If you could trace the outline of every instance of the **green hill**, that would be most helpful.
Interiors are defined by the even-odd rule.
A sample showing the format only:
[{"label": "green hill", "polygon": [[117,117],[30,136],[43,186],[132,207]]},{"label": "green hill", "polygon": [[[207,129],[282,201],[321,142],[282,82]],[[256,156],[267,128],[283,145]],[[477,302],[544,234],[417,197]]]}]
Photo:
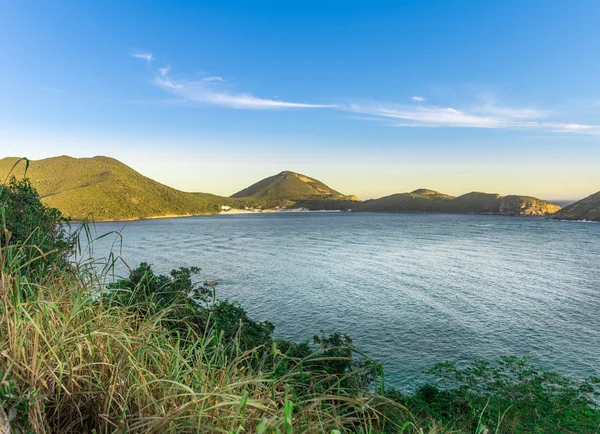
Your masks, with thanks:
[{"label": "green hill", "polygon": [[[184,192],[164,185],[141,174],[115,159],[102,156],[90,158],[76,158],[61,156],[31,162],[26,174],[40,194],[44,203],[60,210],[77,221],[92,216],[96,221],[109,220],[118,220],[211,214],[221,211],[221,206],[228,206],[234,209],[270,209],[286,206],[311,206],[310,200],[319,199],[324,201],[316,207],[327,209],[335,208],[328,202],[335,200],[359,200],[350,196],[345,196],[331,189],[320,181],[290,172],[285,172],[262,181],[244,190],[249,197],[243,197],[237,194],[231,197],[224,197],[212,194]],[[4,181],[19,158],[14,157],[0,159],[0,183]],[[21,161],[12,174],[19,178],[25,174],[25,162]],[[303,198],[310,202],[300,205],[294,202]]]},{"label": "green hill", "polygon": [[493,214],[506,215],[539,216],[549,215],[554,213],[560,209],[560,206],[538,198],[528,196],[516,195],[512,195],[502,196],[498,194],[493,194],[477,192],[472,192],[456,197],[453,201],[448,204],[447,211],[462,213]]},{"label": "green hill", "polygon": [[320,201],[325,200],[358,201],[359,199],[354,196],[347,196],[332,189],[320,181],[300,174],[289,171],[284,171],[276,175],[264,179],[232,195],[231,198],[244,198],[249,197],[296,202],[301,201]]},{"label": "green hill", "polygon": [[579,220],[600,221],[600,191],[589,196],[562,209],[550,217],[554,219],[571,220]]},{"label": "green hill", "polygon": [[356,208],[357,211],[382,212],[420,212],[451,213],[486,214],[539,216],[551,214],[559,210],[559,206],[543,200],[527,196],[508,195],[504,196],[497,194],[474,192],[455,197],[427,189],[419,189],[409,193],[400,193],[378,199],[366,201]]},{"label": "green hill", "polygon": [[499,199],[502,197],[498,194],[496,194],[477,192],[470,192],[457,197],[450,203],[446,203],[446,211],[460,213],[488,214],[497,213],[499,212]]},{"label": "green hill", "polygon": [[[119,161],[108,157],[76,158],[62,156],[31,162],[26,175],[40,194],[44,203],[57,208],[74,219],[82,219],[92,215],[95,220],[122,220],[142,218],[188,215],[197,215],[217,212],[222,204],[230,199],[203,193],[187,193],[168,187],[142,175]],[[0,181],[5,179],[18,158],[5,158],[0,161]],[[21,162],[12,174],[18,177],[24,175],[25,163]]]},{"label": "green hill", "polygon": [[445,204],[453,199],[453,196],[446,195],[432,190],[423,189],[419,189],[409,193],[399,193],[377,199],[365,201],[357,208],[358,211],[379,212],[442,212]]}]

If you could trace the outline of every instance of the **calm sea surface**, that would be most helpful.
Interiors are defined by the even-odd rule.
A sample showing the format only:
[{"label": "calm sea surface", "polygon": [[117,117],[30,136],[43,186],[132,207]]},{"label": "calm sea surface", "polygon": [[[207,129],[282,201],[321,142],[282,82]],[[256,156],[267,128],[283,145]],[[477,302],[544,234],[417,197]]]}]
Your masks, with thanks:
[{"label": "calm sea surface", "polygon": [[[492,359],[504,354],[528,354],[545,367],[569,375],[600,375],[600,224],[552,221],[539,218],[452,215],[321,213],[276,213],[256,215],[232,215],[96,224],[97,235],[116,230],[122,232],[122,258],[132,266],[147,260],[162,274],[178,266],[201,266],[203,279],[219,279],[218,297],[239,301],[254,318],[274,322],[279,336],[300,341],[322,331],[328,333],[336,331],[350,334],[359,347],[385,364],[387,383],[403,388],[427,381],[423,371],[440,360]],[[95,255],[107,255],[113,236],[96,242]]]}]

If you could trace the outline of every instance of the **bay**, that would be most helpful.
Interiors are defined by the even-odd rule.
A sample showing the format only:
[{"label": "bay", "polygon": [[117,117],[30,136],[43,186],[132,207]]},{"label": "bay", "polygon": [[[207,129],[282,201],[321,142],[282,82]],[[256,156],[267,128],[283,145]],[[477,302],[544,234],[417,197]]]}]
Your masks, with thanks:
[{"label": "bay", "polygon": [[274,322],[278,336],[301,341],[321,332],[349,333],[357,346],[386,366],[386,384],[409,390],[429,379],[423,372],[438,361],[488,359],[508,354],[529,355],[542,366],[570,376],[600,375],[600,224],[546,220],[542,218],[432,214],[313,213],[264,213],[102,223],[95,224],[96,235],[118,230],[123,238],[110,235],[94,243],[95,256],[106,256],[111,249],[132,267],[143,261],[151,263],[157,272],[165,273],[179,266],[200,266],[203,279],[218,279],[217,296],[239,302],[254,318]]}]

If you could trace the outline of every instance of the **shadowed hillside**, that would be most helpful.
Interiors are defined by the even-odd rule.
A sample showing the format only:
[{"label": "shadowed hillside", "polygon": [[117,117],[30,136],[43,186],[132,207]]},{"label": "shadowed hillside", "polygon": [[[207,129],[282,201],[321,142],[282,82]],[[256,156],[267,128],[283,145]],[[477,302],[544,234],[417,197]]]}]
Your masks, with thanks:
[{"label": "shadowed hillside", "polygon": [[382,212],[443,212],[443,208],[446,203],[455,197],[447,195],[431,190],[423,189],[419,189],[409,193],[399,193],[373,200],[365,201],[358,209],[359,211]]},{"label": "shadowed hillside", "polygon": [[552,216],[553,219],[576,220],[581,220],[600,221],[600,191],[589,196],[562,209]]},{"label": "shadowed hillside", "polygon": [[558,211],[560,207],[547,201],[527,196],[510,195],[506,196],[495,194],[472,192],[456,197],[446,195],[432,190],[420,189],[409,193],[400,193],[364,202],[355,210],[359,211],[382,212],[416,212],[488,214],[534,216],[550,215]]}]

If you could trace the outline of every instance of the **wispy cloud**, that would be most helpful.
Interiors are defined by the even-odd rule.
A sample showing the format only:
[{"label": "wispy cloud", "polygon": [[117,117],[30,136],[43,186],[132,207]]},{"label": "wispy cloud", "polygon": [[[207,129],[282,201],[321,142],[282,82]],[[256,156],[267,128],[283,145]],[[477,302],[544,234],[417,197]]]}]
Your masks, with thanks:
[{"label": "wispy cloud", "polygon": [[552,127],[554,132],[578,132],[600,134],[600,126],[580,124],[570,123],[549,123],[548,126]]},{"label": "wispy cloud", "polygon": [[[177,75],[172,76],[170,66],[157,68],[153,83],[162,89],[177,96],[184,101],[242,109],[266,110],[328,108],[349,114],[347,118],[377,121],[385,126],[423,128],[463,128],[525,130],[550,133],[600,134],[600,125],[596,125],[568,122],[557,119],[557,115],[551,111],[530,107],[518,107],[502,105],[488,95],[481,101],[459,106],[443,106],[426,103],[426,98],[418,95],[412,96],[411,100],[420,104],[399,104],[380,102],[353,102],[341,104],[324,104],[281,100],[277,97],[263,98],[247,92],[237,92],[232,89],[231,83],[216,75],[190,80]],[[155,59],[151,53],[135,52],[130,55],[136,58],[150,62]]]},{"label": "wispy cloud", "polygon": [[532,108],[526,108],[504,107],[490,104],[483,105],[475,105],[468,108],[461,109],[428,105],[411,106],[395,104],[372,103],[360,104],[354,104],[344,105],[343,110],[380,119],[395,120],[394,127],[421,127],[438,128],[442,127],[463,128],[510,129],[534,129],[553,132],[568,133],[600,134],[600,126],[546,120],[547,112]]},{"label": "wispy cloud", "polygon": [[149,63],[150,62],[155,59],[151,53],[144,53],[134,52],[129,54],[136,59],[144,60]]},{"label": "wispy cloud", "polygon": [[349,104],[345,109],[351,112],[364,114],[382,118],[394,119],[399,121],[395,126],[434,127],[461,127],[492,128],[501,127],[502,121],[493,117],[472,114],[452,108],[448,108],[432,106],[421,106],[417,107],[397,105],[367,104]]},{"label": "wispy cloud", "polygon": [[275,109],[298,108],[322,108],[335,107],[331,105],[302,103],[263,98],[257,97],[249,93],[233,93],[221,85],[222,78],[217,76],[207,77],[203,79],[194,81],[171,79],[168,75],[168,70],[164,72],[159,71],[159,75],[155,78],[154,83],[165,90],[175,94],[187,101],[218,105],[223,106],[240,109]]}]

